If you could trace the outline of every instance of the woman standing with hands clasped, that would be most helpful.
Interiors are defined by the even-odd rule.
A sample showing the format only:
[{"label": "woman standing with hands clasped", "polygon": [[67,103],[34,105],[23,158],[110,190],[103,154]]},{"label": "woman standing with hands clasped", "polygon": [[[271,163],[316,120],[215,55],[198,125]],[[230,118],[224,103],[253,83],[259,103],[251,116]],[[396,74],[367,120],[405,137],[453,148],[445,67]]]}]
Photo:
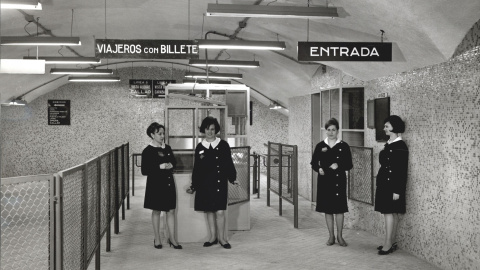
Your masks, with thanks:
[{"label": "woman standing with hands clasped", "polygon": [[408,166],[408,156],[409,152],[406,144],[399,135],[405,131],[405,124],[399,116],[391,115],[384,120],[384,131],[390,138],[379,155],[380,168],[376,178],[375,211],[381,212],[384,216],[386,233],[384,242],[382,246],[377,247],[379,255],[386,255],[393,252],[397,249],[397,243],[394,242],[398,223],[398,213],[402,214],[406,212],[406,200],[405,196]]},{"label": "woman standing with hands clasped", "polygon": [[344,213],[348,211],[346,191],[346,171],[353,168],[351,152],[349,145],[345,142],[338,139],[339,125],[337,119],[333,118],[326,122],[325,127],[327,138],[316,145],[311,163],[312,169],[318,173],[317,196],[317,200],[316,211],[325,213],[326,222],[330,237],[326,243],[329,247],[335,243],[334,226],[334,214],[337,227],[337,239],[340,246],[348,246],[343,238],[342,234],[344,222]]},{"label": "woman standing with hands clasped", "polygon": [[162,249],[160,233],[160,217],[161,211],[166,212],[167,227],[169,236],[168,243],[176,249],[183,249],[175,239],[175,220],[176,198],[176,188],[173,176],[173,170],[176,164],[176,161],[170,146],[164,143],[165,131],[164,126],[154,122],[148,127],[146,133],[153,141],[142,151],[141,168],[142,174],[147,176],[147,180],[145,193],[144,208],[153,210],[152,215],[152,221],[155,238],[154,239],[154,247],[158,249]]},{"label": "woman standing with hands clasped", "polygon": [[210,237],[209,241],[204,243],[203,247],[208,247],[218,243],[225,249],[230,249],[231,245],[226,240],[224,234],[225,225],[226,221],[225,212],[227,204],[228,188],[228,182],[237,185],[236,176],[236,172],[231,155],[231,150],[229,144],[225,141],[215,137],[220,130],[220,126],[216,118],[210,117],[206,117],[202,122],[200,128],[200,132],[205,134],[205,139],[196,146],[195,153],[194,166],[192,174],[192,183],[187,192],[191,194],[196,191],[194,207],[195,211],[202,211],[206,212],[208,225],[210,233]]}]

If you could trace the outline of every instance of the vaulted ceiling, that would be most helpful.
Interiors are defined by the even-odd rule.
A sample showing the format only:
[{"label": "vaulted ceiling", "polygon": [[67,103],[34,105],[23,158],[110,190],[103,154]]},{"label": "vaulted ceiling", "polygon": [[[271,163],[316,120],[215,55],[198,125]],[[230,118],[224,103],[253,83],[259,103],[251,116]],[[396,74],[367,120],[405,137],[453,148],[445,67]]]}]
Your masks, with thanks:
[{"label": "vaulted ceiling", "polygon": [[[23,10],[1,10],[1,36],[25,36],[39,33],[44,36],[80,36],[83,45],[68,48],[54,47],[38,47],[38,54],[42,56],[95,56],[94,38],[123,39],[202,39],[207,31],[214,31],[228,35],[236,33],[238,38],[250,40],[286,41],[287,49],[279,53],[268,51],[209,51],[209,59],[254,60],[260,61],[261,68],[255,69],[232,69],[222,68],[220,72],[241,72],[244,78],[242,82],[281,104],[288,105],[288,98],[310,93],[310,78],[322,64],[336,68],[360,80],[368,80],[438,63],[448,60],[471,27],[480,19],[480,0],[424,0],[420,1],[406,0],[402,1],[394,0],[310,0],[310,6],[322,6],[339,7],[341,18],[329,19],[310,19],[308,25],[306,19],[280,19],[248,18],[244,28],[239,27],[240,18],[204,17],[208,3],[255,5],[280,5],[307,6],[307,1],[281,0],[276,1],[268,0],[223,0],[219,1],[205,0],[142,0],[131,1],[123,0],[42,0],[43,11]],[[342,62],[298,63],[297,58],[297,41],[310,41],[381,42],[381,29],[385,32],[385,41],[393,43],[393,62]],[[14,75],[0,74],[0,94],[2,102],[29,92],[24,98],[29,101],[68,82],[65,76],[49,74],[49,69],[56,66],[48,65],[44,75]],[[13,46],[1,46],[0,51],[1,59],[20,59],[28,55],[33,56],[37,54],[37,47]],[[116,64],[130,59],[109,59],[110,68],[131,67],[131,63]],[[135,67],[150,65],[172,67],[170,63],[135,63]],[[185,69],[186,60],[175,60],[179,65],[174,67]],[[211,35],[208,39],[225,39],[225,37]],[[29,15],[33,15],[35,21],[28,24]],[[205,58],[202,51],[200,58]]]}]

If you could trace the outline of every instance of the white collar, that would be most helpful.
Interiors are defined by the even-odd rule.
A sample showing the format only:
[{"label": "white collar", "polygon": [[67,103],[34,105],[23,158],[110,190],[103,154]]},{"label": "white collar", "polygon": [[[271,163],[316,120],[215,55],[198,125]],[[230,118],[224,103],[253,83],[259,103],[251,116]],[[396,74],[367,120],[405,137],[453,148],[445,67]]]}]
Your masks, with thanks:
[{"label": "white collar", "polygon": [[[334,145],[334,146],[331,147],[332,149],[336,144],[341,142],[341,140],[337,138],[337,140]],[[328,137],[324,140],[325,144],[329,145],[328,141]]]},{"label": "white collar", "polygon": [[397,138],[392,141],[388,140],[387,143],[390,144],[397,141],[402,140],[401,136],[398,136]]},{"label": "white collar", "polygon": [[203,146],[208,149],[209,149],[211,145],[213,147],[211,148],[216,148],[220,142],[220,138],[217,137],[214,141],[210,142],[206,141],[206,139],[203,140],[202,143]]},{"label": "white collar", "polygon": [[[159,147],[164,149],[166,146],[166,145],[164,142],[163,144],[159,146]],[[159,148],[158,147],[158,146],[153,145],[153,142],[149,144],[153,147]]]}]

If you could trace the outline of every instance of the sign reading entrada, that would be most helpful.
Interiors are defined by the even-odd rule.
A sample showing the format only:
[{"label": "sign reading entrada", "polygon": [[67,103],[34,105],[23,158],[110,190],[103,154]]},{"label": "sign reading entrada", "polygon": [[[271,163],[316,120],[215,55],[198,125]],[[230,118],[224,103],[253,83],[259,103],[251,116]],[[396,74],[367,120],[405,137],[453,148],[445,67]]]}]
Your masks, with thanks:
[{"label": "sign reading entrada", "polygon": [[107,39],[95,39],[95,56],[98,58],[103,58],[116,59],[120,58],[149,59],[198,59],[198,47],[194,40],[129,40]]},{"label": "sign reading entrada", "polygon": [[355,42],[298,42],[298,61],[379,61],[392,62],[392,43],[377,43]]}]

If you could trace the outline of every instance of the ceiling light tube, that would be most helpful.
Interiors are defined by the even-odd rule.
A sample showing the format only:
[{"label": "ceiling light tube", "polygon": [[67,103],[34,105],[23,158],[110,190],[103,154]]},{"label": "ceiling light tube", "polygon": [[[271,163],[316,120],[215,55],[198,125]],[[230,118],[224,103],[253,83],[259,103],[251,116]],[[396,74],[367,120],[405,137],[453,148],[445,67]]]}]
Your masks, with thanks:
[{"label": "ceiling light tube", "polygon": [[224,4],[208,4],[206,15],[208,16],[231,17],[248,17],[271,18],[332,18],[339,17],[337,8],[333,7],[312,7],[290,6],[276,6],[246,5]]},{"label": "ceiling light tube", "polygon": [[51,74],[69,74],[88,75],[106,75],[113,74],[113,70],[111,69],[77,69],[59,68],[52,68],[50,71]]},{"label": "ceiling light tube", "polygon": [[24,0],[20,0],[18,1],[2,1],[0,5],[1,9],[13,9],[32,10],[42,10],[42,6],[40,2],[37,0],[30,0],[32,1]]},{"label": "ceiling light tube", "polygon": [[261,50],[285,50],[286,47],[285,42],[267,41],[257,41],[235,40],[213,40],[207,39],[205,40],[197,40],[199,48],[208,49],[238,49]]},{"label": "ceiling light tube", "polygon": [[15,98],[16,99],[11,99],[13,100],[9,102],[9,105],[18,106],[24,106],[28,103],[26,101],[21,99]]},{"label": "ceiling light tube", "polygon": [[[248,68],[255,68],[259,67],[259,62],[257,61],[246,61],[224,60],[208,60],[208,65],[208,66],[223,67],[227,67]],[[189,59],[189,64],[193,66],[198,66],[205,67],[207,64],[207,60]]]},{"label": "ceiling light tube", "polygon": [[80,37],[46,37],[28,36],[24,37],[20,36],[6,36],[1,38],[1,45],[9,45],[44,46],[55,46],[59,45],[70,46],[76,46],[81,45]]},{"label": "ceiling light tube", "polygon": [[11,74],[45,74],[45,60],[35,60],[15,59],[0,59],[0,73]]},{"label": "ceiling light tube", "polygon": [[[188,78],[184,78],[186,79],[183,79],[183,84],[191,84],[189,85],[198,84],[207,84],[206,79],[202,78],[192,79]],[[225,80],[210,80],[209,78],[209,83],[212,84],[231,84],[231,81]]]},{"label": "ceiling light tube", "polygon": [[84,77],[80,77],[70,76],[68,79],[68,81],[73,82],[115,82],[120,81],[120,78],[115,76],[102,76]]},{"label": "ceiling light tube", "polygon": [[[242,74],[226,73],[209,73],[208,78],[217,79],[241,79],[243,78]],[[187,72],[185,75],[185,77],[190,78],[207,78],[207,76],[205,73],[199,72]]]},{"label": "ceiling light tube", "polygon": [[23,59],[28,59],[35,60],[33,59],[45,60],[45,64],[100,64],[101,62],[102,61],[98,58],[92,57],[37,57],[24,56]]}]

